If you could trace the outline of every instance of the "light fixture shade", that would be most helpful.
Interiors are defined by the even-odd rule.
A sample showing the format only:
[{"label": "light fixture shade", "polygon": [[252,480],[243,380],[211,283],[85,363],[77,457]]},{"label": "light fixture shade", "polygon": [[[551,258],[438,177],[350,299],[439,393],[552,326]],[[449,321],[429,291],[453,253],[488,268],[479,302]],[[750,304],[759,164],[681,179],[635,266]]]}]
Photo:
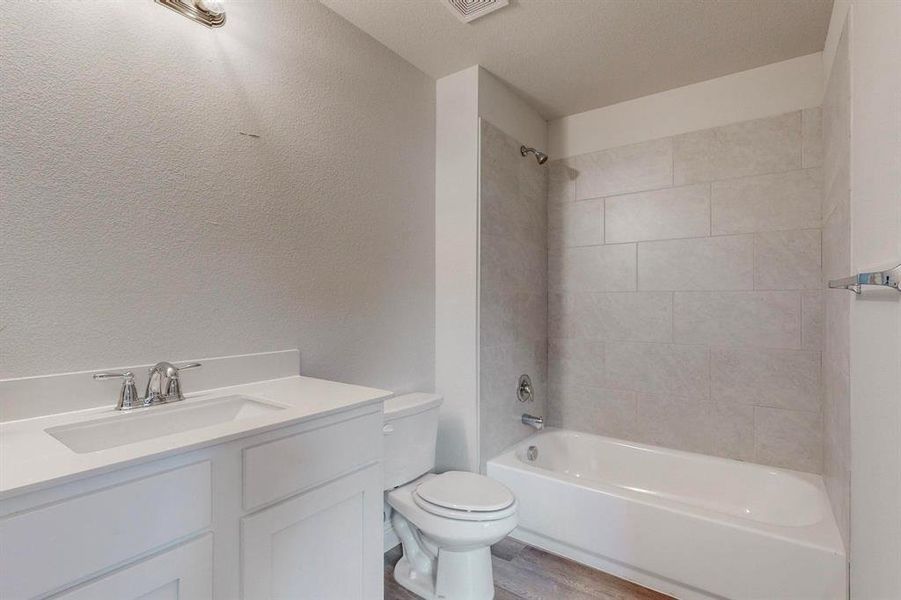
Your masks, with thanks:
[{"label": "light fixture shade", "polygon": [[214,28],[223,26],[225,22],[226,17],[221,0],[156,0],[157,3],[162,5],[207,27]]}]

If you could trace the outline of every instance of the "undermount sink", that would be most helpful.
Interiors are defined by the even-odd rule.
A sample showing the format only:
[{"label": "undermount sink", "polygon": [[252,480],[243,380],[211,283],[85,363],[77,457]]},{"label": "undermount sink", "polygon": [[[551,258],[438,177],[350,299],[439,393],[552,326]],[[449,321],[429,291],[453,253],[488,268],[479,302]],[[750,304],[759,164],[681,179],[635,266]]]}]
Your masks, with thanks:
[{"label": "undermount sink", "polygon": [[76,453],[87,453],[116,447],[167,435],[250,418],[284,409],[283,406],[239,395],[235,395],[200,401],[184,401],[174,404],[147,407],[128,413],[123,413],[76,424],[53,427],[44,430]]}]

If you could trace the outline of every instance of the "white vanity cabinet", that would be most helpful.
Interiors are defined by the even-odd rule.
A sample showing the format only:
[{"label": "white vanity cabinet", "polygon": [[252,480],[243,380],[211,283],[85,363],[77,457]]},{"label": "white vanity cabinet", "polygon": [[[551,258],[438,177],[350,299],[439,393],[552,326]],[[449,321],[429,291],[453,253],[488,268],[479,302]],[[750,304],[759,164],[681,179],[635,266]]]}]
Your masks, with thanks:
[{"label": "white vanity cabinet", "polygon": [[381,472],[377,466],[373,466],[243,518],[241,524],[243,598],[307,598],[321,600],[339,600],[370,597],[366,592],[373,581],[382,577],[382,561],[367,560],[372,556],[381,557],[382,547],[377,544],[382,532],[381,518],[382,494],[372,492],[381,486]]},{"label": "white vanity cabinet", "polygon": [[0,500],[0,598],[6,600],[49,597],[70,600],[271,599],[382,599],[382,543],[381,402],[377,402],[181,453]]}]

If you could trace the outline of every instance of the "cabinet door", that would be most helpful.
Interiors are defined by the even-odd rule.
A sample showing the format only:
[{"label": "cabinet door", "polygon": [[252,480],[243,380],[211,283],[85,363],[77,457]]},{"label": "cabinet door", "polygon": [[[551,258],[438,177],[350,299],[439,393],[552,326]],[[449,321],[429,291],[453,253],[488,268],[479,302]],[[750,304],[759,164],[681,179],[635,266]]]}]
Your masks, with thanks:
[{"label": "cabinet door", "polygon": [[108,575],[60,594],[54,598],[64,600],[212,600],[212,535],[208,534],[152,557],[120,569]]},{"label": "cabinet door", "polygon": [[243,595],[246,600],[297,600],[301,599],[330,600],[382,600],[382,479],[380,462],[371,466],[242,519],[242,573]]}]

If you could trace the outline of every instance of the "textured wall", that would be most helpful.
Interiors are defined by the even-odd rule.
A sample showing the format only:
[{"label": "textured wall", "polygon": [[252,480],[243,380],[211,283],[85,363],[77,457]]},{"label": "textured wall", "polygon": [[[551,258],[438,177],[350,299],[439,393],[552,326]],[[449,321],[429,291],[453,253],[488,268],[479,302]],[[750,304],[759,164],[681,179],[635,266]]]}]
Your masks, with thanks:
[{"label": "textured wall", "polygon": [[[848,37],[845,33],[840,36],[823,102],[824,182],[823,210],[823,277],[825,281],[848,276],[851,272],[850,181],[850,70]],[[835,516],[847,548],[849,543],[850,513],[850,359],[849,318],[853,295],[844,290],[826,290],[823,359],[824,421],[824,477]]]},{"label": "textured wall", "polygon": [[434,81],[316,2],[254,1],[229,3],[226,27],[211,31],[148,0],[139,2],[0,2],[2,176],[0,238],[0,377],[299,347],[305,373],[399,389],[429,388],[433,385],[434,295]]},{"label": "textured wall", "polygon": [[[535,432],[521,423],[521,414],[545,415],[547,368],[547,276],[546,226],[547,166],[539,166],[532,156],[522,157],[519,150],[521,144],[482,118],[481,123],[480,154],[480,211],[479,398],[480,458],[483,471],[485,462],[510,445]],[[536,397],[533,402],[521,403],[516,396],[518,378],[525,373],[530,375]]]},{"label": "textured wall", "polygon": [[815,472],[822,470],[822,420],[820,386],[822,314],[820,219],[822,189],[820,109],[810,109],[573,157],[552,165],[549,187],[549,412],[552,424],[677,448]]}]

